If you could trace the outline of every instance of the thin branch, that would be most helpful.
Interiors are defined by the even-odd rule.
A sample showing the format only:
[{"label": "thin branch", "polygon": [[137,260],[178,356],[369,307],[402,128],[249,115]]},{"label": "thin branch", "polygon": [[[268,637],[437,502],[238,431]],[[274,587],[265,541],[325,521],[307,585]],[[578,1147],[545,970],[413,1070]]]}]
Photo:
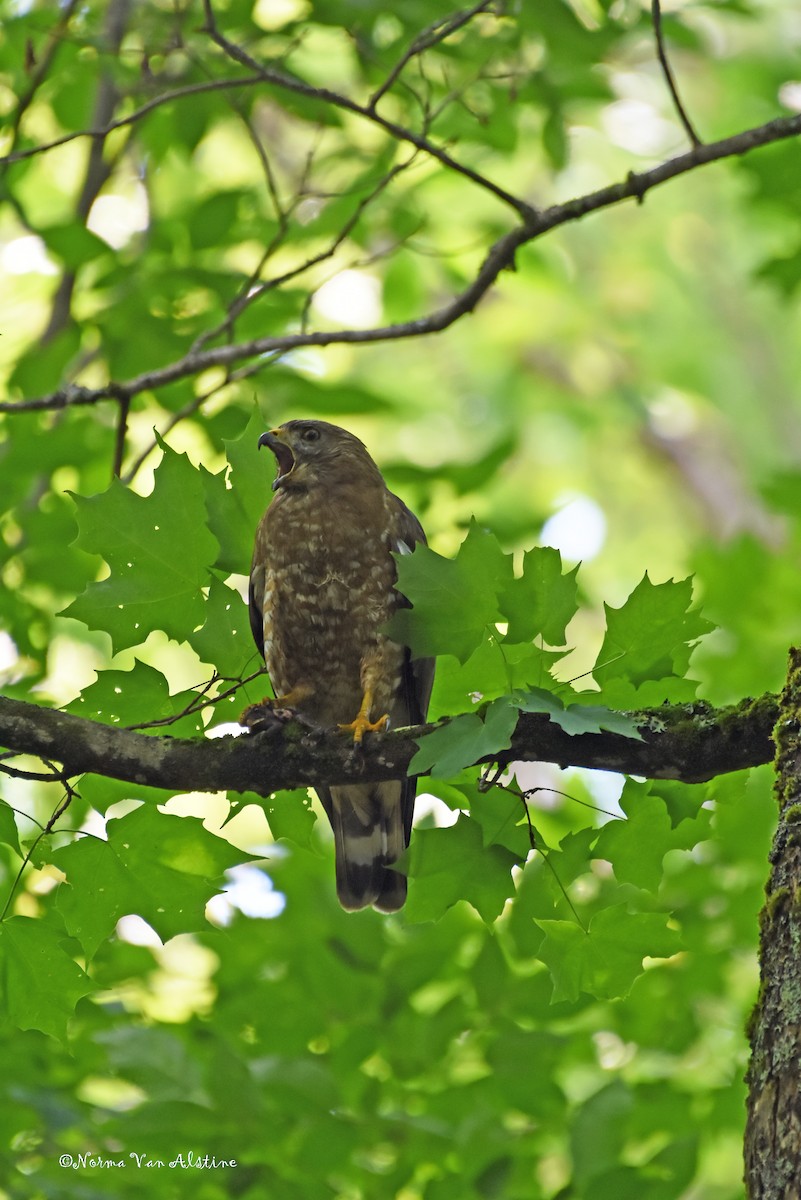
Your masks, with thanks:
[{"label": "thin branch", "polygon": [[[75,216],[80,225],[85,225],[95,200],[113,171],[115,161],[105,161],[105,135],[99,135],[91,139],[83,180],[75,204]],[[53,297],[48,322],[41,336],[42,346],[52,341],[69,322],[76,279],[75,268],[66,268],[62,275]],[[102,46],[106,53],[116,56],[124,37],[130,13],[131,0],[113,0],[106,11]],[[113,76],[107,69],[100,75],[94,100],[93,125],[102,127],[108,124],[120,97]],[[122,147],[116,157],[121,155]]]},{"label": "thin branch", "polygon": [[229,40],[218,29],[210,0],[203,0],[206,19],[205,31],[216,45],[229,57],[251,71],[258,72],[265,83],[332,106],[360,117],[381,128],[398,141],[409,143],[438,161],[447,168],[465,177],[515,210],[524,220],[536,217],[536,210],[522,199],[513,195],[486,177],[454,159],[445,150],[428,139],[380,115],[373,109],[329,88],[313,86],[272,68],[263,67],[242,48]]},{"label": "thin branch", "polygon": [[[248,684],[260,677],[266,677],[266,670],[263,666],[244,678],[233,679],[216,675],[198,687],[194,700],[189,702],[183,710],[170,716],[123,727],[129,731],[134,731],[167,726],[176,723],[187,716],[196,714],[207,708],[212,707],[231,697]],[[212,697],[208,696],[209,689],[216,684],[229,682],[233,685]]]},{"label": "thin branch", "polygon": [[310,331],[266,337],[192,353],[166,366],[155,368],[122,383],[110,382],[95,389],[73,384],[42,397],[21,401],[0,401],[0,412],[31,412],[89,405],[111,397],[132,396],[162,387],[215,366],[228,366],[246,359],[282,353],[305,346],[374,343],[420,337],[445,330],[474,310],[503,271],[513,267],[517,250],[552,230],[632,198],[640,202],[651,189],[707,164],[748,153],[754,149],[801,134],[801,114],[793,114],[711,143],[704,144],[641,173],[630,173],[625,180],[544,210],[535,218],[501,236],[490,249],[473,281],[445,307],[412,321],[362,330]]},{"label": "thin branch", "polygon": [[[444,723],[400,730],[372,739],[355,755],[350,741],[336,731],[319,729],[297,722],[248,735],[187,739],[138,733],[17,700],[0,698],[0,745],[62,762],[65,778],[88,772],[142,786],[184,791],[252,791],[262,796],[293,787],[373,782],[404,777],[418,747],[416,740]],[[509,750],[476,760],[508,764],[518,761],[551,761],[563,767],[579,766],[663,779],[702,782],[721,774],[772,761],[774,750],[772,734],[777,712],[777,697],[770,695],[719,710],[703,703],[646,710],[632,714],[642,741],[607,732],[570,736],[542,714],[521,714]]]},{"label": "thin branch", "polygon": [[4,920],[15,895],[23,874],[28,866],[40,841],[46,836],[53,831],[55,824],[69,806],[73,799],[79,794],[65,778],[63,781],[66,789],[65,795],[56,807],[47,823],[36,837],[23,857],[21,864],[12,884],[0,915],[0,923]]},{"label": "thin branch", "polygon": [[[51,32],[45,48],[38,61],[31,71],[29,86],[20,97],[9,123],[11,131],[11,147],[15,146],[18,141],[23,118],[35,97],[37,91],[46,78],[62,43],[64,34],[81,0],[69,0],[59,15],[59,20]],[[12,156],[8,155],[0,160],[0,165],[12,161]]]},{"label": "thin branch", "polygon": [[256,86],[264,82],[260,74],[252,77],[241,77],[234,79],[224,79],[195,83],[173,89],[149,100],[126,116],[117,118],[99,126],[70,132],[50,141],[0,156],[0,168],[9,165],[38,156],[82,138],[105,138],[116,130],[135,125],[151,112],[165,104],[206,92],[231,90]]},{"label": "thin branch", "polygon": [[41,772],[24,770],[12,767],[4,763],[0,763],[0,773],[4,774],[12,778],[28,781],[43,782],[63,782],[63,774],[55,770],[47,773]]},{"label": "thin branch", "polygon": [[159,446],[159,438],[163,439],[182,421],[197,413],[207,401],[232,384],[252,377],[269,367],[279,356],[265,356],[256,362],[227,372],[225,378],[205,392],[195,397],[170,416],[163,429],[138,455],[121,478],[123,483],[130,484],[146,460]]},{"label": "thin branch", "polygon": [[494,9],[494,0],[481,0],[471,8],[453,13],[446,17],[438,18],[416,36],[407,50],[398,61],[382,84],[371,97],[367,106],[368,110],[374,111],[379,101],[392,87],[411,60],[444,41],[452,34],[467,24],[477,15]]},{"label": "thin branch", "polygon": [[[269,292],[296,279],[334,256],[350,235],[367,209],[389,186],[395,178],[413,165],[417,157],[416,150],[409,158],[391,168],[359,203],[327,247],[295,267],[289,268],[281,274],[258,283],[251,277],[250,285],[243,288],[229,306],[225,318],[215,327],[202,334],[193,345],[192,350],[199,350],[210,341],[230,330],[238,317],[252,304]],[[263,256],[259,269],[263,267],[272,252],[274,241]]]},{"label": "thin branch", "polygon": [[703,144],[692,123],[680,98],[675,80],[667,56],[662,26],[661,0],[652,0],[652,19],[656,41],[657,54],[672,99],[678,116],[693,146],[698,147]]},{"label": "thin branch", "polygon": [[112,478],[120,478],[122,466],[125,450],[125,444],[127,433],[127,427],[130,405],[130,396],[125,396],[119,399],[119,408],[116,426],[114,454],[112,466]]}]

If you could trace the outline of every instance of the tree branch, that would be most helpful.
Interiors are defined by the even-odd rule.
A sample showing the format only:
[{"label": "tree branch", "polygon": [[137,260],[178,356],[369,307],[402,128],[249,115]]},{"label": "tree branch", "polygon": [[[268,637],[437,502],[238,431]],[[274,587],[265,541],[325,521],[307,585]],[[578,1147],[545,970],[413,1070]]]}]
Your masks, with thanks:
[{"label": "tree branch", "polygon": [[81,138],[104,139],[116,130],[132,126],[163,105],[204,93],[253,87],[264,82],[259,74],[255,76],[197,82],[172,89],[152,98],[133,111],[122,117],[97,125],[64,134],[54,139],[20,150],[13,150],[0,157],[0,169],[61,147]]},{"label": "tree branch", "polygon": [[371,96],[367,110],[375,110],[379,101],[393,86],[411,60],[445,40],[452,34],[467,24],[478,14],[494,10],[494,0],[480,0],[470,8],[436,19],[417,36],[395,65],[381,85]]},{"label": "tree branch", "polygon": [[410,144],[429,155],[450,170],[465,177],[513,209],[526,221],[536,215],[536,210],[524,200],[511,194],[488,178],[456,160],[442,148],[425,137],[378,114],[372,104],[364,105],[327,87],[317,87],[270,67],[264,67],[251,57],[243,48],[232,42],[222,34],[216,23],[211,0],[203,0],[206,23],[205,30],[213,42],[230,58],[251,71],[260,75],[264,83],[318,101],[367,120],[392,136],[396,141]]},{"label": "tree branch", "polygon": [[[321,783],[375,782],[405,776],[417,746],[415,740],[436,726],[420,726],[371,739],[359,754],[339,732],[314,729],[295,721],[269,731],[234,737],[184,739],[141,734],[21,701],[0,697],[0,743],[17,753],[44,757],[62,763],[65,778],[91,772],[137,785],[180,791],[252,791],[265,796],[277,790]],[[706,781],[720,774],[772,761],[772,732],[777,713],[777,697],[770,695],[717,710],[704,703],[662,707],[633,714],[643,739],[639,741],[609,732],[570,736],[542,714],[521,714],[508,751],[476,762],[550,761],[563,767],[578,766],[693,783]]]},{"label": "tree branch", "polygon": [[632,198],[640,202],[651,189],[707,164],[743,154],[760,147],[801,134],[801,114],[793,114],[711,143],[704,143],[645,172],[629,174],[625,180],[546,209],[500,237],[489,250],[473,281],[444,307],[416,320],[362,330],[308,331],[265,337],[189,353],[175,362],[144,372],[122,383],[112,381],[96,389],[73,384],[41,397],[20,401],[0,401],[0,412],[56,410],[74,406],[90,405],[109,398],[118,399],[162,387],[215,366],[230,366],[241,361],[309,346],[373,343],[405,339],[441,332],[475,309],[504,269],[513,267],[517,249],[558,227]]},{"label": "tree branch", "polygon": [[700,146],[702,142],[693,125],[680,98],[674,76],[667,55],[662,27],[662,16],[660,0],[652,0],[652,20],[656,41],[657,55],[675,108],[680,121],[694,147]]}]

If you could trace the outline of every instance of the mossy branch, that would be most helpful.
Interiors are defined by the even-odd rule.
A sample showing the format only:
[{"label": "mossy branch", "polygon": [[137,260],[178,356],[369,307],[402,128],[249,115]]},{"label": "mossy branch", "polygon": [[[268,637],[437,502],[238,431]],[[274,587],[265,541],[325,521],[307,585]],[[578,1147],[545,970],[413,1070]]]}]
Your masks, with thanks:
[{"label": "mossy branch", "polygon": [[[21,701],[0,697],[0,745],[13,752],[62,763],[66,778],[89,772],[138,785],[181,791],[252,791],[262,795],[303,785],[376,781],[404,776],[417,749],[416,738],[438,726],[419,726],[368,739],[361,752],[355,753],[349,741],[336,731],[311,729],[295,720],[263,732],[217,738],[176,738],[134,732]],[[631,713],[643,741],[608,732],[569,735],[542,714],[521,714],[509,749],[491,761],[544,761],[694,783],[773,760],[772,730],[778,713],[778,698],[771,694],[717,710],[706,703],[663,707]]]}]

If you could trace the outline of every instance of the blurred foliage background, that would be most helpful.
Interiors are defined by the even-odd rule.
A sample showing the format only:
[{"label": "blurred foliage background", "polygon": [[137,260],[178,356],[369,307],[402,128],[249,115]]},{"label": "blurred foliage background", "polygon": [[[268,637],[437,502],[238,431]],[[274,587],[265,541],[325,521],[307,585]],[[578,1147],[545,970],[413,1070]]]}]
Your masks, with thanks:
[{"label": "blurred foliage background", "polygon": [[[269,466],[255,457],[256,430],[296,416],[325,417],[356,432],[424,524],[436,551],[454,554],[473,515],[511,552],[552,544],[569,566],[581,559],[581,605],[559,675],[572,680],[590,668],[604,637],[603,603],[619,606],[647,570],[654,583],[695,574],[695,596],[716,628],[693,654],[700,694],[719,704],[780,687],[801,609],[801,401],[798,390],[801,171],[795,140],[696,170],[646,195],[563,226],[526,246],[477,308],[443,333],[358,344],[305,345],[181,372],[163,386],[111,387],[218,347],[315,330],[365,329],[425,319],[471,283],[491,244],[518,220],[498,188],[541,208],[624,179],[688,148],[656,57],[651,13],[636,0],[549,0],[481,6],[460,14],[439,0],[215,0],[213,27],[199,0],[2,1],[0,36],[0,376],[5,397],[0,414],[0,678],[4,692],[127,724],[178,713],[212,666],[231,676],[257,669],[239,601],[255,518],[269,497]],[[702,841],[672,845],[646,892],[590,852],[606,808],[617,813],[622,779],[540,767],[524,781],[561,790],[537,796],[535,821],[553,853],[531,857],[497,922],[459,901],[436,923],[337,910],[329,843],[305,795],[261,806],[255,798],[148,795],[97,777],[80,783],[67,823],[97,835],[144,800],[201,821],[241,850],[207,916],[176,934],[158,903],[130,900],[112,937],[99,932],[90,967],[95,993],[79,1001],[63,1044],[50,1035],[67,1017],[4,1018],[0,1097],[0,1195],[11,1197],[180,1196],[217,1197],[578,1198],[725,1200],[740,1196],[745,1022],[756,993],[755,942],[773,818],[768,769],[694,788],[627,783],[676,825],[708,812]],[[663,29],[683,100],[706,141],[800,110],[801,13],[790,0],[679,1],[666,6]],[[135,634],[76,599],[108,573],[110,526],[90,526],[112,479],[118,538],[135,530],[151,493],[175,518],[173,554],[193,558],[192,504],[205,505],[221,553],[201,617],[166,605]],[[673,913],[683,953],[651,961],[622,995],[556,998],[533,917],[569,917],[562,888],[587,913],[625,902],[641,912]],[[72,833],[43,841],[14,891],[23,850],[64,794],[53,784],[3,778],[14,827],[2,820],[2,898],[16,918],[33,917],[87,967],[86,946],[67,939]],[[46,951],[3,987],[18,1009],[76,981],[47,976]],[[444,148],[478,183],[368,118],[371,112]],[[444,786],[420,805],[423,832],[453,820]],[[238,1161],[236,1169],[157,1167],[191,1151]],[[291,87],[266,83],[230,47],[289,79]],[[367,107],[368,117],[331,100],[331,91]],[[91,1167],[79,1155],[123,1161],[124,1167]]]}]

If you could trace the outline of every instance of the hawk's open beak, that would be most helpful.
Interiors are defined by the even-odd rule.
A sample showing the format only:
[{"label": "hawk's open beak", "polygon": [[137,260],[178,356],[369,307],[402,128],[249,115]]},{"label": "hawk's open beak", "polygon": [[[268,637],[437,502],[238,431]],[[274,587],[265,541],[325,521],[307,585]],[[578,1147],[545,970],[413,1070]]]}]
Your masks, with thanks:
[{"label": "hawk's open beak", "polygon": [[283,483],[294,467],[295,463],[294,457],[290,448],[282,438],[280,430],[276,429],[263,434],[258,441],[258,447],[267,446],[272,451],[276,458],[278,466],[278,472],[272,484],[272,490],[277,490]]}]

